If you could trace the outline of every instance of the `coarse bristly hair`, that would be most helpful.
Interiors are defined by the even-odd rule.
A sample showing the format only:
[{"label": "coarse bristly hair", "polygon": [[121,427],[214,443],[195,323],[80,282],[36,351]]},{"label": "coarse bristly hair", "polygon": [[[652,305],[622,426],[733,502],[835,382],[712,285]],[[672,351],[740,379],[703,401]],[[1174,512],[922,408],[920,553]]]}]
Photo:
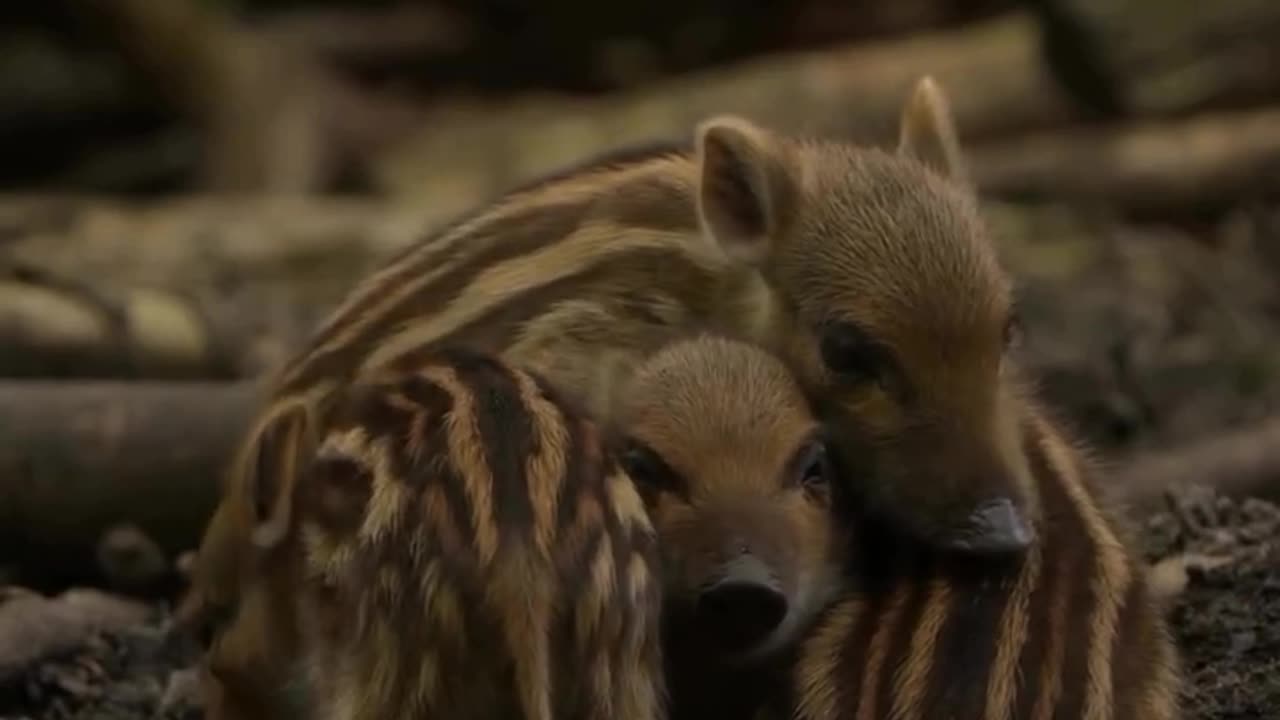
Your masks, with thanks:
[{"label": "coarse bristly hair", "polygon": [[816,720],[837,717],[904,720],[949,717],[1036,720],[1043,718],[1087,718],[1091,720],[1176,720],[1179,716],[1179,657],[1162,609],[1147,584],[1144,561],[1134,548],[1132,528],[1108,504],[1099,489],[1095,468],[1071,437],[1046,412],[1027,397],[1021,423],[1023,443],[1042,504],[1035,519],[1037,538],[1026,554],[997,561],[941,555],[888,545],[873,526],[864,527],[855,543],[864,556],[854,562],[853,584],[830,606],[813,632],[802,641],[778,715],[799,720]]},{"label": "coarse bristly hair", "polygon": [[940,547],[971,528],[974,511],[993,501],[1007,502],[1021,515],[1034,512],[1034,492],[1016,442],[1001,376],[1010,363],[1004,352],[1015,325],[1010,282],[998,264],[965,174],[945,100],[934,82],[925,79],[905,106],[897,152],[775,134],[739,117],[717,117],[700,124],[691,150],[674,147],[611,158],[520,188],[413,248],[360,284],[277,379],[279,403],[305,396],[319,402],[342,383],[430,347],[450,344],[496,353],[536,370],[596,414],[614,382],[642,355],[693,327],[724,329],[771,348],[787,362],[833,432],[838,454],[869,505],[893,519],[909,537]]},{"label": "coarse bristly hair", "polygon": [[[620,383],[613,416],[623,464],[638,487],[656,531],[663,560],[664,625],[672,717],[736,716],[759,701],[771,667],[807,629],[840,588],[847,537],[836,517],[832,471],[826,460],[827,439],[811,411],[806,397],[783,363],[756,345],[714,334],[697,334],[672,342],[641,362],[634,374]],[[742,588],[756,597],[766,596],[776,609],[756,617]],[[710,593],[727,582],[740,589],[713,605],[705,603]]]},{"label": "coarse bristly hair", "polygon": [[[284,417],[299,417],[300,428],[322,422],[343,387],[439,347],[466,347],[527,368],[604,422],[613,388],[647,354],[696,326],[729,332],[770,350],[788,366],[827,431],[841,489],[916,543],[978,555],[1025,551],[1037,503],[1006,378],[1014,369],[1005,349],[1015,335],[1010,282],[997,263],[960,158],[947,104],[935,82],[924,78],[904,105],[899,146],[891,151],[781,135],[738,117],[711,118],[698,126],[692,146],[612,159],[515,190],[410,248],[359,284],[274,380],[268,401],[248,433],[202,547],[192,591],[194,614],[219,611],[231,618],[218,633],[244,643],[215,664],[271,655],[266,643],[236,629],[234,606],[271,577],[272,550],[289,526],[297,455],[308,450],[310,432],[278,434]],[[994,506],[1001,523],[988,523]]]},{"label": "coarse bristly hair", "polygon": [[269,705],[279,716],[350,720],[394,717],[552,720],[556,718],[658,720],[664,717],[665,696],[660,639],[661,588],[654,532],[632,481],[608,454],[597,426],[536,376],[483,354],[448,348],[419,358],[413,367],[403,367],[354,383],[337,395],[330,416],[316,428],[316,450],[293,484],[291,522],[277,548],[290,581],[273,607],[271,622],[297,626],[293,654],[280,657],[283,681]]}]

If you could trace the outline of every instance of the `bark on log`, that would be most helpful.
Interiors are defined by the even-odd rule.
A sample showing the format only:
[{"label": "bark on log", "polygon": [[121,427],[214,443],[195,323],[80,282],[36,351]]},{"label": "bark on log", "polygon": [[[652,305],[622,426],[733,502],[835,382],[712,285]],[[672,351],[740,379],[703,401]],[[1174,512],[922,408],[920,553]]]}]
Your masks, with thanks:
[{"label": "bark on log", "polygon": [[955,29],[804,53],[775,54],[644,85],[640,89],[587,100],[542,97],[427,112],[417,104],[364,91],[332,74],[307,49],[238,27],[191,3],[162,0],[76,0],[77,7],[111,22],[121,50],[207,130],[214,189],[308,191],[330,188],[352,174],[389,190],[432,199],[491,194],[572,161],[627,143],[687,136],[694,122],[718,112],[738,112],[783,129],[840,134],[877,142],[888,139],[909,85],[922,74],[935,74],[952,96],[961,136],[968,142],[1079,119],[1088,107],[1145,116],[1182,113],[1216,104],[1254,102],[1280,90],[1280,52],[1270,40],[1280,26],[1280,8],[1263,0],[1228,0],[1212,6],[1185,0],[1157,8],[1141,2],[1105,3],[1100,0],[1035,0],[1030,8]]},{"label": "bark on log", "polygon": [[139,377],[161,378],[229,377],[234,371],[221,340],[215,338],[210,325],[193,303],[169,293],[139,286],[122,292],[30,267],[14,265],[6,269],[0,263],[0,377],[83,377],[106,378]]},{"label": "bark on log", "polygon": [[255,376],[278,364],[363,273],[391,252],[425,233],[451,210],[428,203],[396,207],[381,202],[331,198],[239,198],[192,196],[147,205],[89,197],[0,196],[0,267],[7,262],[110,288],[146,288],[188,302],[207,322],[208,333],[226,353],[233,375]]},{"label": "bark on log", "polygon": [[1280,5],[1270,0],[1223,0],[1211,3],[1193,0],[1032,0],[1045,31],[1047,55],[1057,75],[1082,100],[1104,110],[1141,115],[1163,115],[1274,98],[1280,87],[1280,48],[1274,41],[1280,30]]},{"label": "bark on log", "polygon": [[[1260,399],[1253,376],[1274,377],[1265,361],[1275,329],[1267,323],[1267,303],[1277,302],[1273,270],[1268,268],[1261,243],[1244,236],[1242,245],[1213,252],[1166,229],[1144,233],[1090,221],[1087,215],[1053,206],[1039,208],[992,202],[985,207],[1010,269],[1026,284],[1023,300],[1036,344],[1034,351],[1064,389],[1062,396],[1076,407],[1113,397],[1091,410],[1129,427],[1145,427],[1151,414],[1163,415],[1203,389],[1226,385],[1222,399],[1204,398],[1220,413],[1223,399],[1239,400],[1244,408]],[[356,281],[386,257],[479,200],[459,195],[453,201],[400,203],[326,198],[233,199],[195,197],[141,207],[91,198],[0,198],[0,241],[15,259],[74,277],[106,277],[194,297],[222,336],[247,337],[237,366],[243,375],[255,375],[279,364]],[[1179,428],[1184,421],[1165,418]]]},{"label": "bark on log", "polygon": [[48,582],[97,574],[96,548],[103,533],[121,523],[133,524],[155,541],[170,558],[196,544],[215,502],[221,474],[252,413],[259,390],[254,382],[216,383],[60,383],[29,381],[0,383],[0,565],[15,563],[22,571],[24,579]]},{"label": "bark on log", "polygon": [[[393,253],[432,228],[485,199],[474,195],[463,206],[416,202],[395,204],[380,200],[339,196],[266,197],[191,194],[144,202],[102,196],[0,193],[0,254],[13,262],[85,277],[118,277],[122,282],[166,286],[229,282],[228,273],[243,274],[244,282],[267,282],[291,269],[307,275],[329,275],[344,284],[364,271],[369,256]],[[298,300],[309,303],[317,298],[304,293]]]},{"label": "bark on log", "polygon": [[[1037,28],[1024,16],[1012,14],[957,30],[793,56],[770,57],[649,86],[639,91],[586,101],[544,99],[471,110],[439,118],[418,140],[400,145],[378,165],[382,188],[448,202],[455,196],[489,195],[568,163],[626,143],[688,136],[697,120],[718,112],[738,112],[780,129],[822,132],[883,144],[892,137],[899,108],[911,81],[925,73],[935,74],[952,99],[961,137],[973,150],[975,165],[988,167],[982,178],[994,190],[1037,192],[1132,202],[1139,211],[1176,207],[1185,200],[1214,202],[1270,173],[1277,140],[1274,109],[1215,116],[1175,124],[1102,127],[1002,141],[1006,137],[1082,118],[1068,89],[1075,82],[1050,69],[1041,52]],[[1169,91],[1156,100],[1138,102],[1138,110],[1149,116],[1210,105],[1205,93],[1177,95]],[[1213,80],[1227,95],[1242,76],[1228,73]],[[1195,28],[1178,26],[1188,34],[1181,50],[1192,54]],[[1275,10],[1256,7],[1262,23]]]},{"label": "bark on log", "polygon": [[812,52],[772,56],[721,67],[589,101],[540,99],[458,111],[432,121],[418,140],[400,144],[377,164],[381,188],[434,198],[518,184],[560,165],[621,144],[687,136],[696,121],[717,112],[738,112],[781,129],[823,132],[880,143],[892,137],[899,107],[911,82],[924,73],[934,74],[951,97],[962,140],[967,144],[1078,120],[1099,109],[1130,110],[1138,117],[1177,114],[1214,105],[1272,98],[1280,87],[1280,52],[1272,41],[1280,22],[1280,5],[1262,0],[1231,0],[1219,6],[1178,0],[1167,11],[1147,3],[1105,3],[1100,0],[1040,0],[1034,11],[1015,12],[957,29]]},{"label": "bark on log", "polygon": [[894,137],[898,116],[912,84],[923,74],[933,74],[950,95],[959,130],[966,141],[1057,123],[1074,116],[1070,99],[1055,83],[1040,55],[1037,26],[1030,14],[1013,13],[954,30],[812,52],[764,57],[648,85],[635,91],[586,100],[541,97],[488,106],[452,109],[429,120],[423,130],[375,159],[373,174],[380,188],[391,192],[455,205],[458,197],[483,197],[565,165],[624,144],[688,137],[698,120],[722,112],[740,113],[779,129],[841,135],[878,143]]},{"label": "bark on log", "polygon": [[1136,215],[1163,218],[1217,210],[1280,189],[1280,108],[1271,107],[1255,110],[1201,115],[1189,119],[1049,132],[995,142],[971,152],[973,175],[985,193],[1015,200],[1055,199],[1124,209]]},{"label": "bark on log", "polygon": [[879,143],[891,138],[909,84],[923,74],[934,74],[951,96],[960,132],[967,144],[1082,118],[1082,108],[1112,105],[1146,115],[1177,113],[1219,102],[1242,102],[1272,95],[1280,85],[1280,53],[1270,45],[1271,30],[1280,26],[1280,9],[1259,0],[1233,0],[1212,9],[1181,0],[1160,13],[1140,3],[1103,4],[1093,0],[1040,0],[1035,7],[955,29],[805,53],[777,54],[644,85],[638,90],[582,100],[546,96],[427,112],[409,104],[365,93],[331,75],[303,48],[273,43],[184,3],[160,0],[78,1],[115,21],[122,49],[154,74],[191,116],[207,124],[220,189],[314,190],[329,187],[347,172],[369,178],[381,189],[454,205],[460,196],[470,201],[618,145],[688,136],[694,123],[714,113],[737,112],[782,129],[837,134]]}]

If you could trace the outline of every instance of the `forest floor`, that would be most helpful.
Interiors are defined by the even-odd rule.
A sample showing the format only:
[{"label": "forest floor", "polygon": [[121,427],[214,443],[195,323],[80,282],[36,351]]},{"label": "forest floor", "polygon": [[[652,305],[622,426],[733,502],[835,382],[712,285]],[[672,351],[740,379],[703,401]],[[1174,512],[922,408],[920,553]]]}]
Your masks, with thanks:
[{"label": "forest floor", "polygon": [[[1258,499],[1239,501],[1198,490],[1181,498],[1174,509],[1155,513],[1143,524],[1143,540],[1149,559],[1192,555],[1220,557],[1226,564],[1188,571],[1187,584],[1170,611],[1188,681],[1184,697],[1188,720],[1224,720],[1280,717],[1280,507]],[[88,630],[50,655],[20,668],[5,668],[0,659],[0,718],[40,720],[172,720],[200,718],[189,667],[192,651],[166,643],[163,629],[169,615],[162,605],[131,604],[123,622],[108,630]],[[44,601],[18,591],[4,601],[30,603],[35,614],[30,622],[60,600]],[[106,596],[92,596],[85,606],[107,602]],[[0,637],[0,645],[15,640]]]},{"label": "forest floor", "polygon": [[1280,717],[1280,506],[1253,498],[1240,502],[1205,491],[1182,501],[1189,511],[1156,513],[1147,521],[1143,538],[1151,558],[1168,557],[1177,552],[1218,557],[1226,563],[1189,572],[1186,587],[1172,609],[1173,627],[1183,656],[1183,669],[1187,679],[1184,698],[1188,720],[1236,720]]}]

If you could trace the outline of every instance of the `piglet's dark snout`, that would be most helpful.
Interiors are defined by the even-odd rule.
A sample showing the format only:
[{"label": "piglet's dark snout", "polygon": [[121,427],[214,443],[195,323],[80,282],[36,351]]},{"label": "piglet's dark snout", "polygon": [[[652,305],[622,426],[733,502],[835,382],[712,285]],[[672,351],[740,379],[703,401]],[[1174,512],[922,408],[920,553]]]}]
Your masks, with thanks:
[{"label": "piglet's dark snout", "polygon": [[941,545],[948,549],[969,553],[995,555],[1019,553],[1025,551],[1034,540],[1034,532],[1021,511],[1007,498],[999,498],[979,505],[961,526],[945,536]]},{"label": "piglet's dark snout", "polygon": [[787,600],[778,582],[766,565],[753,555],[745,553],[728,564],[721,578],[705,588],[699,595],[695,611],[698,626],[710,635],[722,651],[731,653],[748,651],[766,640],[781,623],[787,612]]}]

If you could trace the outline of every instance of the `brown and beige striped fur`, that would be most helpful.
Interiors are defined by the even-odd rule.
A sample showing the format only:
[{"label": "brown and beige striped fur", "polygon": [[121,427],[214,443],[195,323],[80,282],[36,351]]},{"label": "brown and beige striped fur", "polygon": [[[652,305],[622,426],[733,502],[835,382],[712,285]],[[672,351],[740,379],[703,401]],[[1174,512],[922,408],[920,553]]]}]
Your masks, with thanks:
[{"label": "brown and beige striped fur", "polygon": [[407,250],[357,287],[299,355],[280,373],[261,419],[250,432],[201,548],[184,616],[194,623],[226,616],[212,628],[232,657],[268,656],[255,633],[238,629],[236,607],[270,571],[271,546],[281,541],[290,522],[294,456],[303,453],[340,389],[431,348],[449,345],[485,352],[530,369],[602,420],[609,418],[611,389],[645,354],[696,327],[721,330],[771,350],[785,361],[831,431],[832,449],[866,505],[928,544],[976,553],[1022,549],[1028,540],[1021,517],[1035,506],[998,374],[1011,315],[1008,287],[957,161],[954,134],[940,90],[924,79],[905,106],[897,151],[777,135],[739,118],[717,118],[700,125],[693,148],[656,151],[598,162],[512,193]]},{"label": "brown and beige striped fur", "polygon": [[[757,348],[724,339],[703,338],[671,344],[648,361],[623,387],[616,417],[632,448],[624,463],[641,489],[663,551],[672,718],[747,717],[764,707],[793,720],[1051,720],[1176,720],[1178,661],[1160,606],[1147,584],[1145,567],[1122,515],[1111,508],[1089,455],[1058,428],[1009,368],[1004,379],[1023,419],[1017,428],[1039,499],[1035,539],[1025,554],[999,559],[937,554],[910,543],[899,530],[846,506],[837,509],[821,458],[823,435],[794,379],[781,364]],[[704,626],[724,623],[699,612],[696,600],[742,557],[759,557],[788,608],[754,645],[726,647]]]},{"label": "brown and beige striped fur", "polygon": [[175,614],[175,632],[197,635],[207,648],[199,668],[205,717],[211,720],[266,720],[282,716],[276,708],[280,691],[295,676],[286,665],[297,653],[299,638],[297,623],[278,621],[291,613],[291,596],[295,582],[291,556],[280,547],[288,525],[272,525],[271,545],[263,551],[253,539],[256,531],[266,527],[257,520],[270,514],[279,499],[268,493],[252,491],[268,486],[258,478],[271,478],[272,487],[292,488],[316,450],[319,428],[314,406],[304,402],[278,403],[259,417],[248,434],[256,441],[244,445],[232,464],[223,497],[207,527],[193,567],[191,587]]},{"label": "brown and beige striped fur", "polygon": [[1022,423],[1022,440],[1042,503],[1035,521],[1037,540],[1023,556],[1007,558],[1007,564],[911,552],[867,527],[854,547],[865,556],[850,580],[856,585],[833,604],[799,649],[793,670],[789,709],[776,716],[796,720],[934,720],[1175,720],[1178,716],[1179,659],[1160,605],[1146,582],[1145,566],[1119,513],[1109,509],[1096,471],[1087,455],[1030,402]]},{"label": "brown and beige striped fur", "polygon": [[[599,161],[514,191],[400,254],[353,290],[306,347],[278,376],[270,407],[298,402],[322,405],[335,388],[430,347],[449,345],[490,352],[535,371],[598,417],[607,418],[610,390],[645,354],[694,328],[718,329],[768,348],[786,361],[823,413],[842,425],[834,440],[843,458],[880,469],[866,499],[927,542],[949,543],[984,502],[999,499],[1025,509],[1025,464],[1003,440],[1008,434],[997,374],[1011,316],[1010,283],[999,266],[963,173],[945,100],[933,81],[924,79],[905,106],[898,151],[775,134],[735,116],[712,119],[699,126],[694,147],[639,151]],[[929,481],[902,484],[890,469]],[[920,445],[930,446],[939,460],[921,460]],[[948,471],[958,466],[973,468],[965,477]],[[848,437],[875,437],[872,444],[844,439]]]},{"label": "brown and beige striped fur", "polygon": [[842,553],[849,541],[836,518],[832,469],[826,457],[827,440],[799,385],[779,360],[751,344],[712,335],[699,335],[674,342],[653,354],[619,387],[614,429],[623,439],[622,463],[638,486],[656,530],[663,561],[664,629],[672,718],[739,717],[762,700],[772,672],[770,661],[799,638],[841,587]]},{"label": "brown and beige striped fur", "polygon": [[425,355],[409,366],[365,379],[340,392],[327,419],[318,425],[313,454],[292,485],[294,507],[288,529],[276,547],[280,580],[260,623],[292,625],[296,636],[289,653],[280,652],[274,677],[287,681],[256,698],[261,716],[349,720],[382,718],[662,720],[665,702],[659,634],[661,596],[654,533],[634,485],[606,449],[597,425],[557,396],[542,380],[487,356],[454,350]]}]

